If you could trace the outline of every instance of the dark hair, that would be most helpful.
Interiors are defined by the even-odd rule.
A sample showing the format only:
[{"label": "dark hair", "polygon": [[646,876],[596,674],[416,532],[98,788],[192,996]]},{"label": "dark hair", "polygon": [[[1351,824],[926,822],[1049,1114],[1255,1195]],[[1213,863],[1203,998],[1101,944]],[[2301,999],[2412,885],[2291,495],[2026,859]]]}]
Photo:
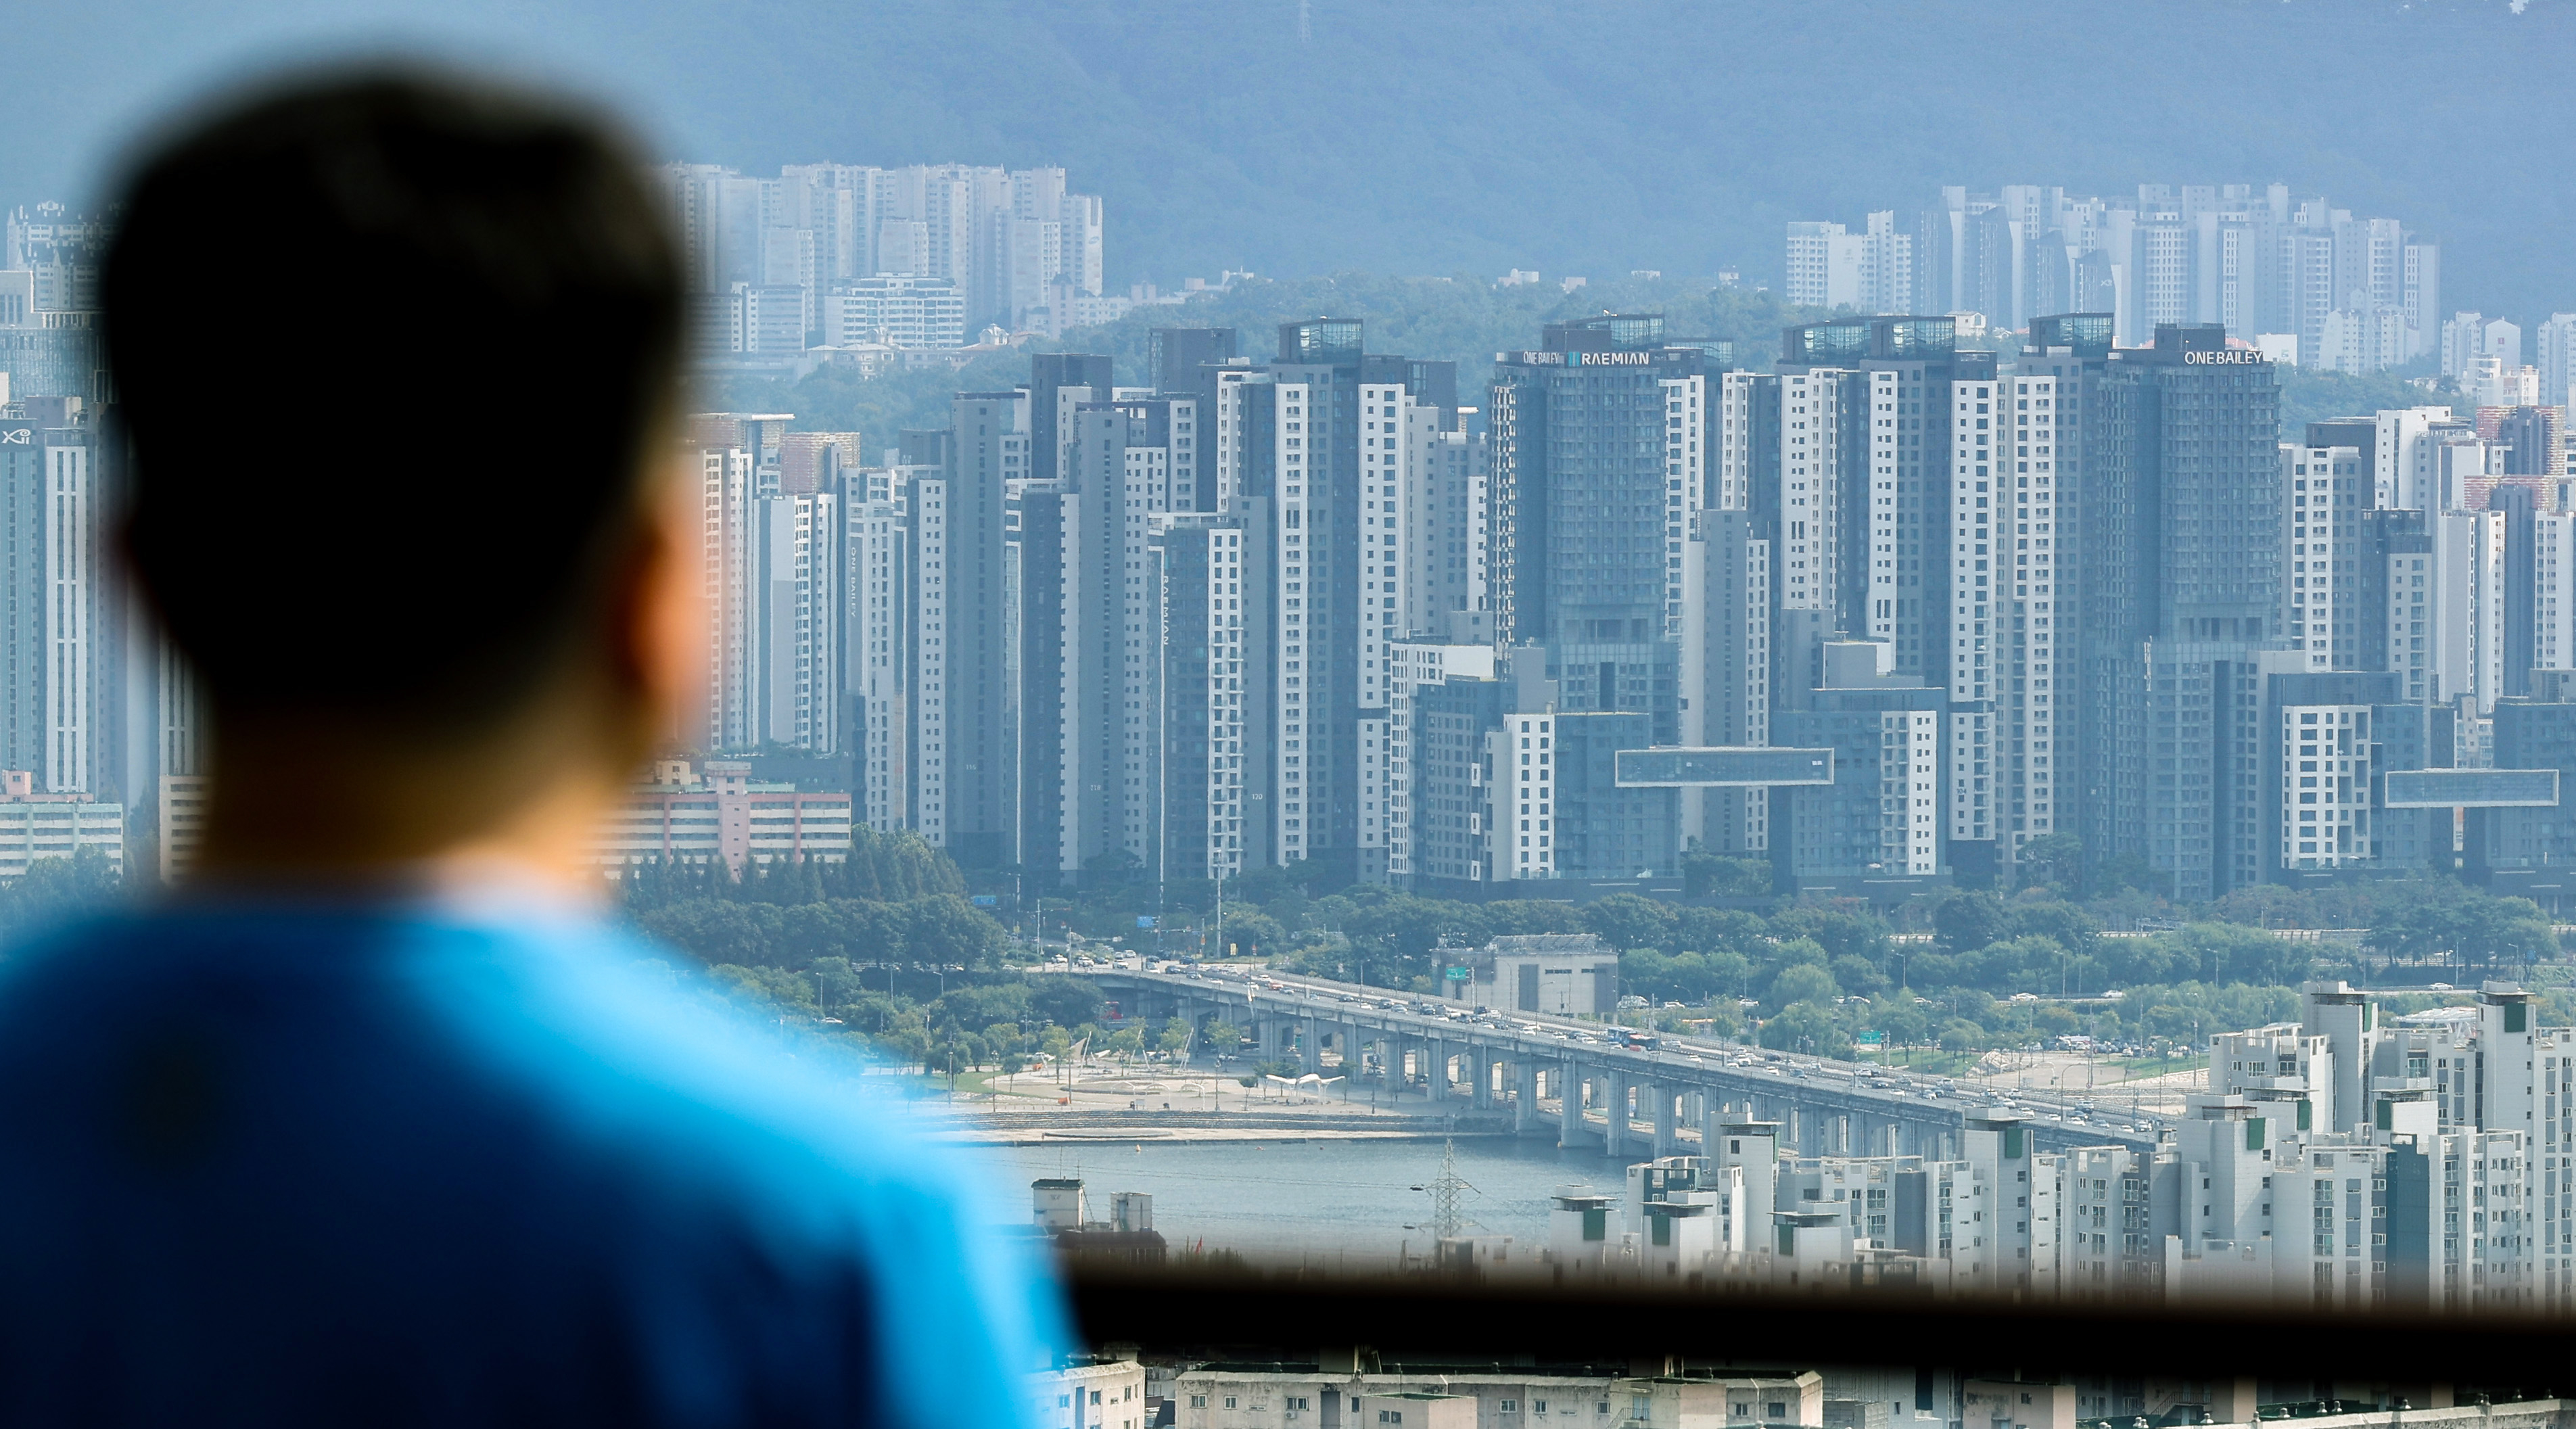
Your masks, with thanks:
[{"label": "dark hair", "polygon": [[220,109],[149,153],[132,175],[103,277],[105,339],[116,398],[135,458],[125,541],[142,585],[218,710],[356,715],[455,731],[512,711],[597,612],[606,570],[633,528],[648,433],[674,398],[683,304],[679,262],[638,156],[602,119],[562,102],[422,71],[382,70],[302,79]]}]

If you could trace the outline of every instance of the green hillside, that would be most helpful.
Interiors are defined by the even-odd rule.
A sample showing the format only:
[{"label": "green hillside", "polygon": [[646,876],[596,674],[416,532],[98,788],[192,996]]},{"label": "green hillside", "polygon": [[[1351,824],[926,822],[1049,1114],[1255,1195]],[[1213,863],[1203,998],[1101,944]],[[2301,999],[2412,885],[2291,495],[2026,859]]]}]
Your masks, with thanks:
[{"label": "green hillside", "polygon": [[[1273,357],[1278,323],[1322,315],[1364,319],[1369,350],[1458,362],[1461,400],[1479,404],[1497,351],[1535,345],[1545,322],[1609,311],[1664,311],[1670,337],[1732,340],[1739,363],[1768,368],[1784,326],[1826,316],[1821,310],[1788,306],[1769,293],[1717,289],[1704,279],[1600,281],[1568,293],[1549,283],[1497,288],[1481,277],[1396,278],[1343,274],[1293,281],[1255,280],[1178,306],[1143,306],[1115,325],[1078,331],[1044,349],[1111,353],[1120,383],[1147,385],[1148,332],[1155,327],[1237,327],[1245,355],[1261,361]],[[724,410],[795,412],[802,428],[863,432],[872,458],[902,430],[946,427],[952,392],[1006,389],[1028,380],[1028,356],[1016,353],[980,358],[960,371],[936,367],[862,382],[845,371],[823,369],[799,381],[747,377],[709,383],[699,403]],[[2284,368],[2280,429],[2283,440],[2299,440],[2310,420],[2453,400],[2453,394],[2428,392],[2395,373],[2360,378]]]}]

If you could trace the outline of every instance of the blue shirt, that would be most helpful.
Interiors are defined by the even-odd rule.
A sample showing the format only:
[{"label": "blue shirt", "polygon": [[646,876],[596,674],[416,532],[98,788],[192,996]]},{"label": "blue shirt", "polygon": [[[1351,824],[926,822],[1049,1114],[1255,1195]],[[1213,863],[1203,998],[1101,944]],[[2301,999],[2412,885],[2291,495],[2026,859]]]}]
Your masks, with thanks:
[{"label": "blue shirt", "polygon": [[73,928],[0,967],[0,1419],[12,1423],[879,1425],[902,1429],[1029,1429],[1024,1374],[1062,1341],[1057,1292],[986,1186],[852,1089],[849,1076],[692,1000],[649,966],[659,950],[592,923],[539,918],[490,923],[417,910],[239,907],[165,912]]}]

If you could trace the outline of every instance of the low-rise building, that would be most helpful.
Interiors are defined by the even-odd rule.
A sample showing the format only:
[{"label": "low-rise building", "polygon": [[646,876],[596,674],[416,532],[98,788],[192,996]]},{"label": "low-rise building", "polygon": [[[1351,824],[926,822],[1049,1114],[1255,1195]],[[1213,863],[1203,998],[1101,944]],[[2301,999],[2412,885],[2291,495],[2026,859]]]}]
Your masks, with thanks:
[{"label": "low-rise building", "polygon": [[1479,949],[1437,949],[1434,956],[1447,959],[1441,989],[1446,1000],[1502,1010],[1536,1012],[1565,1016],[1605,1016],[1616,1008],[1618,953],[1592,934],[1501,935]]},{"label": "low-rise building", "polygon": [[1176,1429],[1731,1429],[1735,1426],[1802,1426],[1824,1429],[1824,1380],[1818,1372],[1728,1372],[1645,1377],[1605,1366],[1561,1365],[1520,1369],[1421,1363],[1392,1364],[1353,1357],[1338,1363],[1211,1363],[1175,1377]]},{"label": "low-rise building", "polygon": [[636,787],[592,844],[591,860],[615,879],[626,870],[656,863],[707,864],[720,860],[738,874],[750,865],[818,859],[827,862],[845,862],[852,851],[852,795],[845,791],[800,791],[793,783],[752,780],[748,762],[708,761],[700,772],[683,760],[657,762],[650,782]]},{"label": "low-rise building", "polygon": [[1151,1429],[1152,1415],[1148,1408],[1145,1367],[1132,1357],[1068,1355],[1054,1366],[1030,1377],[1029,1389],[1036,1412],[1030,1421],[1041,1429]]},{"label": "low-rise building", "polygon": [[0,880],[24,875],[35,861],[48,858],[69,858],[84,847],[99,850],[120,876],[124,868],[124,805],[94,801],[84,793],[36,793],[32,771],[0,771]]}]

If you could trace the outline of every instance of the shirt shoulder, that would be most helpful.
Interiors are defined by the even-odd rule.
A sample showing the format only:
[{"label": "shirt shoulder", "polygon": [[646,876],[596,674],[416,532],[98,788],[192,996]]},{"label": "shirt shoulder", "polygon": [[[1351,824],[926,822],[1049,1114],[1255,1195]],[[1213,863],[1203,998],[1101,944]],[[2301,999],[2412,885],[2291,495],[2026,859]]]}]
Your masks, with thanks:
[{"label": "shirt shoulder", "polygon": [[[61,932],[0,974],[0,1066],[87,1090],[96,1135],[31,1101],[0,1096],[1,1150],[149,1202],[148,1161],[162,1151],[242,1174],[280,1173],[331,1202],[305,1218],[252,1216],[275,1256],[326,1282],[334,1217],[410,1223],[426,1247],[369,1247],[368,1254],[472,1304],[477,1275],[542,1303],[564,1286],[583,1286],[614,1336],[653,1358],[651,1394],[731,1400],[816,1392],[816,1403],[863,1400],[876,1421],[1021,1423],[1017,1376],[1064,1340],[1056,1290],[991,1177],[863,1087],[858,1060],[787,1043],[675,987],[676,955],[597,924],[233,911],[116,920]],[[146,1115],[142,1142],[173,1141],[138,1167],[133,1085],[172,1059],[204,1061],[215,1108],[203,1147]],[[431,1328],[432,1334],[475,1335],[469,1316]]]}]

